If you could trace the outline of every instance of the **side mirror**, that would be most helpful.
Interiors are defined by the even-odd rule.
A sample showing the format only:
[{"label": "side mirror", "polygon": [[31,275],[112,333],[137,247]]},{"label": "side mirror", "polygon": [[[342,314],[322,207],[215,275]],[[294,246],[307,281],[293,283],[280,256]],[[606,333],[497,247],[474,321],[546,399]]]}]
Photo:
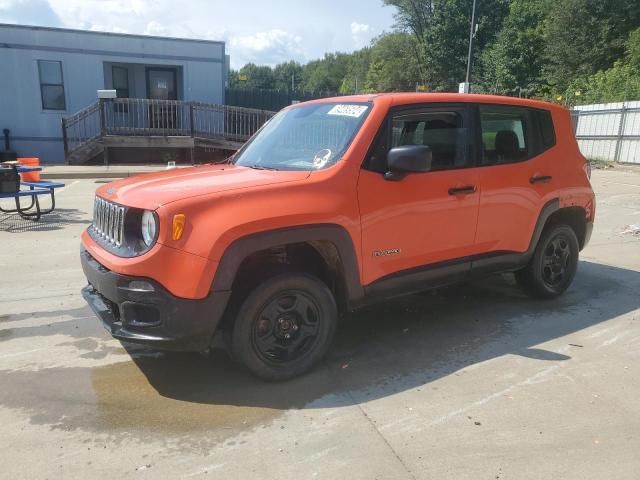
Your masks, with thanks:
[{"label": "side mirror", "polygon": [[387,155],[387,161],[388,171],[385,175],[385,180],[397,181],[402,179],[409,173],[423,173],[431,170],[432,156],[432,152],[429,146],[423,145],[403,145],[390,150]]}]

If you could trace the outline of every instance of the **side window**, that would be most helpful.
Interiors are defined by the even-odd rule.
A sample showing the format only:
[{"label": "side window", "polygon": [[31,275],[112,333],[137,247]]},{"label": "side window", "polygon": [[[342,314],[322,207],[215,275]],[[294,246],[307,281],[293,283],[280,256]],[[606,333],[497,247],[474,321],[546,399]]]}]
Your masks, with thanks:
[{"label": "side window", "polygon": [[38,69],[42,106],[43,110],[66,110],[66,105],[62,68],[62,64],[60,61],[38,60]]},{"label": "side window", "polygon": [[482,165],[491,165],[513,163],[527,160],[552,147],[555,143],[555,136],[549,111],[528,108],[496,105],[479,105],[482,140]]},{"label": "side window", "polygon": [[447,170],[468,166],[470,158],[469,154],[467,128],[464,124],[463,110],[442,110],[430,109],[428,110],[398,113],[392,117],[392,131],[391,148],[403,145],[426,145],[430,147],[432,152],[432,170]]}]

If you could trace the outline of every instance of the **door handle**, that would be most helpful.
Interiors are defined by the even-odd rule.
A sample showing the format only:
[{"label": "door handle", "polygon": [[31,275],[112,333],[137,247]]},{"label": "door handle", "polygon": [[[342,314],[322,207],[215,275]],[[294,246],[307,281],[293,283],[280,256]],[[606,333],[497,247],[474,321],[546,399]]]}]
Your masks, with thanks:
[{"label": "door handle", "polygon": [[467,185],[469,186],[457,187],[451,187],[448,191],[449,195],[470,194],[475,193],[476,191],[476,186],[474,185]]},{"label": "door handle", "polygon": [[551,181],[552,180],[552,176],[534,176],[529,179],[529,180],[531,184],[540,183],[547,183]]}]

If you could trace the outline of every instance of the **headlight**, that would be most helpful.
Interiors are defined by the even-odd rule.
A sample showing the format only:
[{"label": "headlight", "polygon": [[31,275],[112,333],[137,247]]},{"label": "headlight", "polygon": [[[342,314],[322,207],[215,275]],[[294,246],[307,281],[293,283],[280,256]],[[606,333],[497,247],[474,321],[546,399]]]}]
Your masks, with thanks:
[{"label": "headlight", "polygon": [[156,238],[157,232],[157,222],[156,217],[153,212],[149,211],[144,211],[142,218],[141,224],[142,238],[145,245],[149,247],[153,244]]}]

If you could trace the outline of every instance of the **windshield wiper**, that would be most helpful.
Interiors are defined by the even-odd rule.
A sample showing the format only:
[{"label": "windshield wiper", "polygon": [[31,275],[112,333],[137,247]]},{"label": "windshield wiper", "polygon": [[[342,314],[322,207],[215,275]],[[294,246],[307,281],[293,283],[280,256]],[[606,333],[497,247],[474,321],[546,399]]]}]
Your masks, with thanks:
[{"label": "windshield wiper", "polygon": [[247,165],[247,167],[258,170],[263,170],[278,171],[278,169],[277,168],[260,165],[254,164],[256,165]]}]

